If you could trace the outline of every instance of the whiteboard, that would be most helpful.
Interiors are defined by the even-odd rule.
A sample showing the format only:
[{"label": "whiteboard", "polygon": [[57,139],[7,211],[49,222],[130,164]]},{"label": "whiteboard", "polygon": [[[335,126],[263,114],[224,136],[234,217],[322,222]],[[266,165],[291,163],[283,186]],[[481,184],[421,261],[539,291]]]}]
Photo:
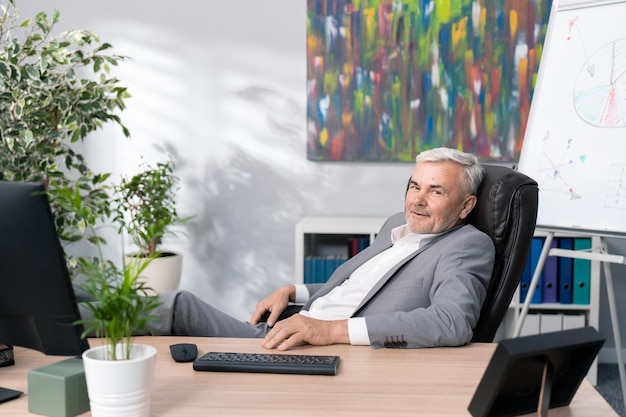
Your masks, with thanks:
[{"label": "whiteboard", "polygon": [[626,1],[612,2],[599,2],[566,6],[559,6],[555,0],[551,13],[534,95],[532,102],[518,169],[536,180],[539,186],[538,228],[571,230],[593,234],[626,237]]}]

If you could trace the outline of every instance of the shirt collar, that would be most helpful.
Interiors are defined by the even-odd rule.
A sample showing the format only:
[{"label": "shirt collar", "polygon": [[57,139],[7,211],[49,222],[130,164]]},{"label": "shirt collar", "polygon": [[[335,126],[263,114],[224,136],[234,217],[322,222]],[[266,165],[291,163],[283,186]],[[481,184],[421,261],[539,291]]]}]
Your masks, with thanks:
[{"label": "shirt collar", "polygon": [[429,234],[423,234],[413,233],[409,231],[408,225],[404,224],[395,228],[391,232],[391,240],[394,245],[399,242],[411,244],[412,243],[417,244],[421,246],[429,242],[443,233]]}]

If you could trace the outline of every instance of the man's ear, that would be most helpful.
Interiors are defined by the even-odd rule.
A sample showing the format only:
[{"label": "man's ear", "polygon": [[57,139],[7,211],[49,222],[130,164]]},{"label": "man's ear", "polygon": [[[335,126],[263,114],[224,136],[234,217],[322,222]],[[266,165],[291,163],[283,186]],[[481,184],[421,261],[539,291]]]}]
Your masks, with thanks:
[{"label": "man's ear", "polygon": [[460,218],[464,221],[475,206],[477,201],[477,196],[472,194],[466,197],[463,202],[462,207],[460,214]]}]

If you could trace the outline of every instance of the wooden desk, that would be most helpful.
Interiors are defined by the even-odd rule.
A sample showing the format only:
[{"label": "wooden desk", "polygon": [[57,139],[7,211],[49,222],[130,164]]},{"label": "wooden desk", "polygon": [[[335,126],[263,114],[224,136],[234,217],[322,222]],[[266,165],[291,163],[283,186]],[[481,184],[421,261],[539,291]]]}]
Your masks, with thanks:
[{"label": "wooden desk", "polygon": [[[200,354],[210,351],[224,351],[266,352],[256,339],[157,337],[139,337],[135,342],[153,345],[158,349],[151,415],[184,417],[193,416],[351,416],[470,416],[467,407],[496,346],[495,344],[474,344],[462,347],[407,350],[377,349],[344,345],[321,347],[304,346],[288,353],[329,354],[342,356],[339,371],[337,376],[316,376],[199,372],[193,371],[191,363],[174,363],[169,352],[169,344],[184,342],[197,343]],[[585,379],[570,406],[550,410],[549,417],[608,417],[617,415],[591,385]],[[0,368],[0,386],[27,392],[27,371],[64,359],[57,357],[46,357],[38,352],[21,348],[15,348],[16,366]],[[0,405],[0,415],[17,417],[29,415],[27,393],[18,399]]]}]

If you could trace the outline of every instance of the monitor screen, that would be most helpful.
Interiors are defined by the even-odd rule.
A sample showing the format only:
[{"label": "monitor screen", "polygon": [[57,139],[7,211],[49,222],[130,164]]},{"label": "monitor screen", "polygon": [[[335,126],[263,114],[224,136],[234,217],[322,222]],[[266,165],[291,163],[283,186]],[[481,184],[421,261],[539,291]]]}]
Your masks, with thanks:
[{"label": "monitor screen", "polygon": [[539,399],[543,388],[544,372],[549,372],[551,387],[547,392],[550,401],[542,404],[548,408],[569,405],[604,342],[604,338],[591,326],[577,329],[566,330],[510,339],[500,341],[485,371],[468,408],[473,417],[504,417],[537,412],[540,406]]},{"label": "monitor screen", "polygon": [[87,341],[80,338],[83,327],[73,323],[81,318],[65,261],[64,253],[58,238],[48,200],[41,183],[10,182],[0,181],[0,343],[36,349],[48,355],[79,355],[89,347]]}]

